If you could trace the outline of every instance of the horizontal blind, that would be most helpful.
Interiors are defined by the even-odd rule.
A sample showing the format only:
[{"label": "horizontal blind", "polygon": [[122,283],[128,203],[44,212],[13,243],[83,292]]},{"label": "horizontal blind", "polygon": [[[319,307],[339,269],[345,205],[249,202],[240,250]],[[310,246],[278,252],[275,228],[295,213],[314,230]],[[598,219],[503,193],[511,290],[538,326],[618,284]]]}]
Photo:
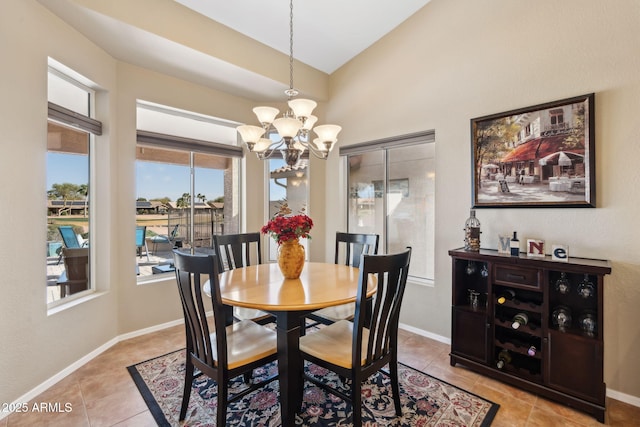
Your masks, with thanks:
[{"label": "horizontal blind", "polygon": [[48,102],[48,118],[54,121],[74,127],[95,135],[102,135],[102,123],[99,121],[61,106],[52,102]]},{"label": "horizontal blind", "polygon": [[137,130],[137,141],[138,145],[144,146],[144,145],[162,148],[173,149],[203,153],[229,157],[243,157],[243,149],[240,147],[219,143],[158,133],[147,131]]},{"label": "horizontal blind", "polygon": [[435,143],[435,130],[428,130],[420,132],[385,138],[377,140],[354,144],[340,148],[339,153],[340,156],[345,156],[378,150],[396,148],[424,143]]}]

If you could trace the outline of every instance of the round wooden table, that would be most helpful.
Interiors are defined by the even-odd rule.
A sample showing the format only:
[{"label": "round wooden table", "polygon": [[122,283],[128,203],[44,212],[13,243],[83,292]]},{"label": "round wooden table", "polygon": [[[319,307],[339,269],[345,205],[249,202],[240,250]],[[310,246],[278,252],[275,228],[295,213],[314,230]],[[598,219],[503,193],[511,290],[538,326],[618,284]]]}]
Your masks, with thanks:
[{"label": "round wooden table", "polygon": [[[284,279],[277,264],[262,264],[226,271],[219,275],[222,302],[228,305],[257,309],[272,313],[276,318],[281,414],[283,426],[294,426],[295,414],[301,403],[303,385],[300,374],[302,363],[299,353],[299,339],[304,327],[305,316],[311,312],[323,308],[355,301],[358,289],[359,269],[348,266],[335,264],[306,262],[299,279]],[[369,280],[366,296],[372,296],[376,290],[376,281]]]}]

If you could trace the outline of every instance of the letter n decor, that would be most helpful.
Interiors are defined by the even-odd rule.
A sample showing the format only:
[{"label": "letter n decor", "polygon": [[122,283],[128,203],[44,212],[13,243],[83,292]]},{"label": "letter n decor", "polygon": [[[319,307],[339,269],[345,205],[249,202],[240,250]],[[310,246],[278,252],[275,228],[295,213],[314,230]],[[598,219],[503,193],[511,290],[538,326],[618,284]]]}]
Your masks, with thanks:
[{"label": "letter n decor", "polygon": [[544,258],[545,256],[544,240],[532,239],[527,239],[527,257],[537,257]]}]

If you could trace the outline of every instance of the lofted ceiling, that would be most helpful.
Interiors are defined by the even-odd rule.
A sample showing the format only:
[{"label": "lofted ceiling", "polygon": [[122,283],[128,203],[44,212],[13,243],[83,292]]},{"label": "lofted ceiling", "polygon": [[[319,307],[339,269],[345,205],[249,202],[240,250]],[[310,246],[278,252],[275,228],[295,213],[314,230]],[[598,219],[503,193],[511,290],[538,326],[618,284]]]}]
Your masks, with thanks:
[{"label": "lofted ceiling", "polygon": [[[426,0],[294,0],[293,5],[294,31],[294,55],[296,59],[328,74],[333,72],[381,38],[430,1]],[[288,0],[174,0],[179,3],[203,15],[288,55],[289,51],[289,29],[290,5]]]},{"label": "lofted ceiling", "polygon": [[[221,58],[207,51],[207,27],[219,28],[221,23],[228,37],[236,40],[240,37],[257,41],[254,46],[266,46],[284,54],[280,70],[288,68],[289,42],[289,0],[123,0],[38,0],[41,4],[118,60],[153,70],[209,87],[252,99],[281,100],[289,82],[289,75],[268,70],[248,66],[229,57]],[[431,0],[294,0],[294,59],[326,74],[330,74],[377,41],[425,5]],[[199,29],[202,33],[192,34]]]}]

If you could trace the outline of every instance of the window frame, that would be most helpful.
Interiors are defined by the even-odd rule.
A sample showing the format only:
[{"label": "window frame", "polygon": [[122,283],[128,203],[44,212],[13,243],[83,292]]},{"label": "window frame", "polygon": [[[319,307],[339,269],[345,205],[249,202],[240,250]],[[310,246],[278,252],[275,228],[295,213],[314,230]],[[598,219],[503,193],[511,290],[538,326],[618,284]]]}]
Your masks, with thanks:
[{"label": "window frame", "polygon": [[[349,199],[350,195],[351,181],[349,166],[349,156],[376,152],[380,152],[382,156],[383,168],[382,166],[383,177],[382,177],[384,192],[382,207],[384,215],[382,223],[381,240],[384,244],[384,248],[381,248],[386,254],[389,246],[389,239],[387,235],[389,222],[388,207],[388,189],[390,170],[389,151],[394,149],[414,146],[424,144],[431,144],[436,142],[435,137],[435,129],[419,132],[391,137],[340,147],[339,155],[344,158],[343,164],[345,169],[346,185],[346,216],[347,230],[351,233],[350,224]],[[434,286],[434,278],[416,276],[411,274],[409,278],[412,283],[428,286]],[[435,255],[432,253],[426,255],[431,258],[431,262],[435,269]],[[435,234],[435,225],[434,223],[431,232]],[[435,241],[435,235],[431,236]]]},{"label": "window frame", "polygon": [[[90,200],[96,200],[95,193],[95,185],[90,184],[95,181],[95,159],[93,155],[95,151],[96,136],[102,135],[102,123],[94,118],[96,107],[96,91],[65,71],[61,71],[55,67],[67,68],[51,59],[46,73],[53,75],[86,92],[88,99],[88,115],[82,114],[48,100],[47,113],[47,122],[51,122],[87,133],[88,137],[87,146],[87,157],[88,169],[87,184],[88,192],[86,197]],[[48,314],[53,314],[65,307],[75,305],[77,300],[97,292],[97,287],[95,271],[95,244],[89,250],[89,266],[88,289],[47,303]],[[96,227],[95,223],[96,209],[95,203],[88,203],[88,222],[89,236],[95,236]],[[76,74],[73,70],[68,69],[69,73]],[[45,153],[49,152],[48,146]]]},{"label": "window frame", "polygon": [[[137,128],[136,133],[136,148],[154,148],[164,150],[179,151],[189,155],[190,165],[185,165],[190,171],[190,184],[189,193],[194,193],[194,188],[196,171],[200,168],[194,164],[194,157],[198,154],[211,155],[229,158],[237,161],[237,172],[238,176],[237,187],[237,198],[234,202],[238,204],[238,229],[242,230],[243,218],[244,200],[242,196],[243,166],[244,151],[238,144],[237,137],[234,141],[235,145],[169,134],[162,132],[156,132]],[[141,100],[137,100],[137,107],[163,114],[194,120],[208,122],[214,125],[235,127],[236,123],[222,119],[203,115],[198,113],[174,108],[170,106],[156,104]],[[173,272],[148,275],[136,275],[136,285],[143,285],[158,282],[173,277]],[[195,247],[196,252],[203,249],[200,247]],[[192,200],[196,198],[196,194],[192,194]],[[190,216],[194,214],[191,208]],[[193,219],[188,222],[193,225]],[[141,161],[136,157],[135,162]],[[189,232],[192,236],[193,229]],[[136,193],[136,199],[140,196]]]}]

